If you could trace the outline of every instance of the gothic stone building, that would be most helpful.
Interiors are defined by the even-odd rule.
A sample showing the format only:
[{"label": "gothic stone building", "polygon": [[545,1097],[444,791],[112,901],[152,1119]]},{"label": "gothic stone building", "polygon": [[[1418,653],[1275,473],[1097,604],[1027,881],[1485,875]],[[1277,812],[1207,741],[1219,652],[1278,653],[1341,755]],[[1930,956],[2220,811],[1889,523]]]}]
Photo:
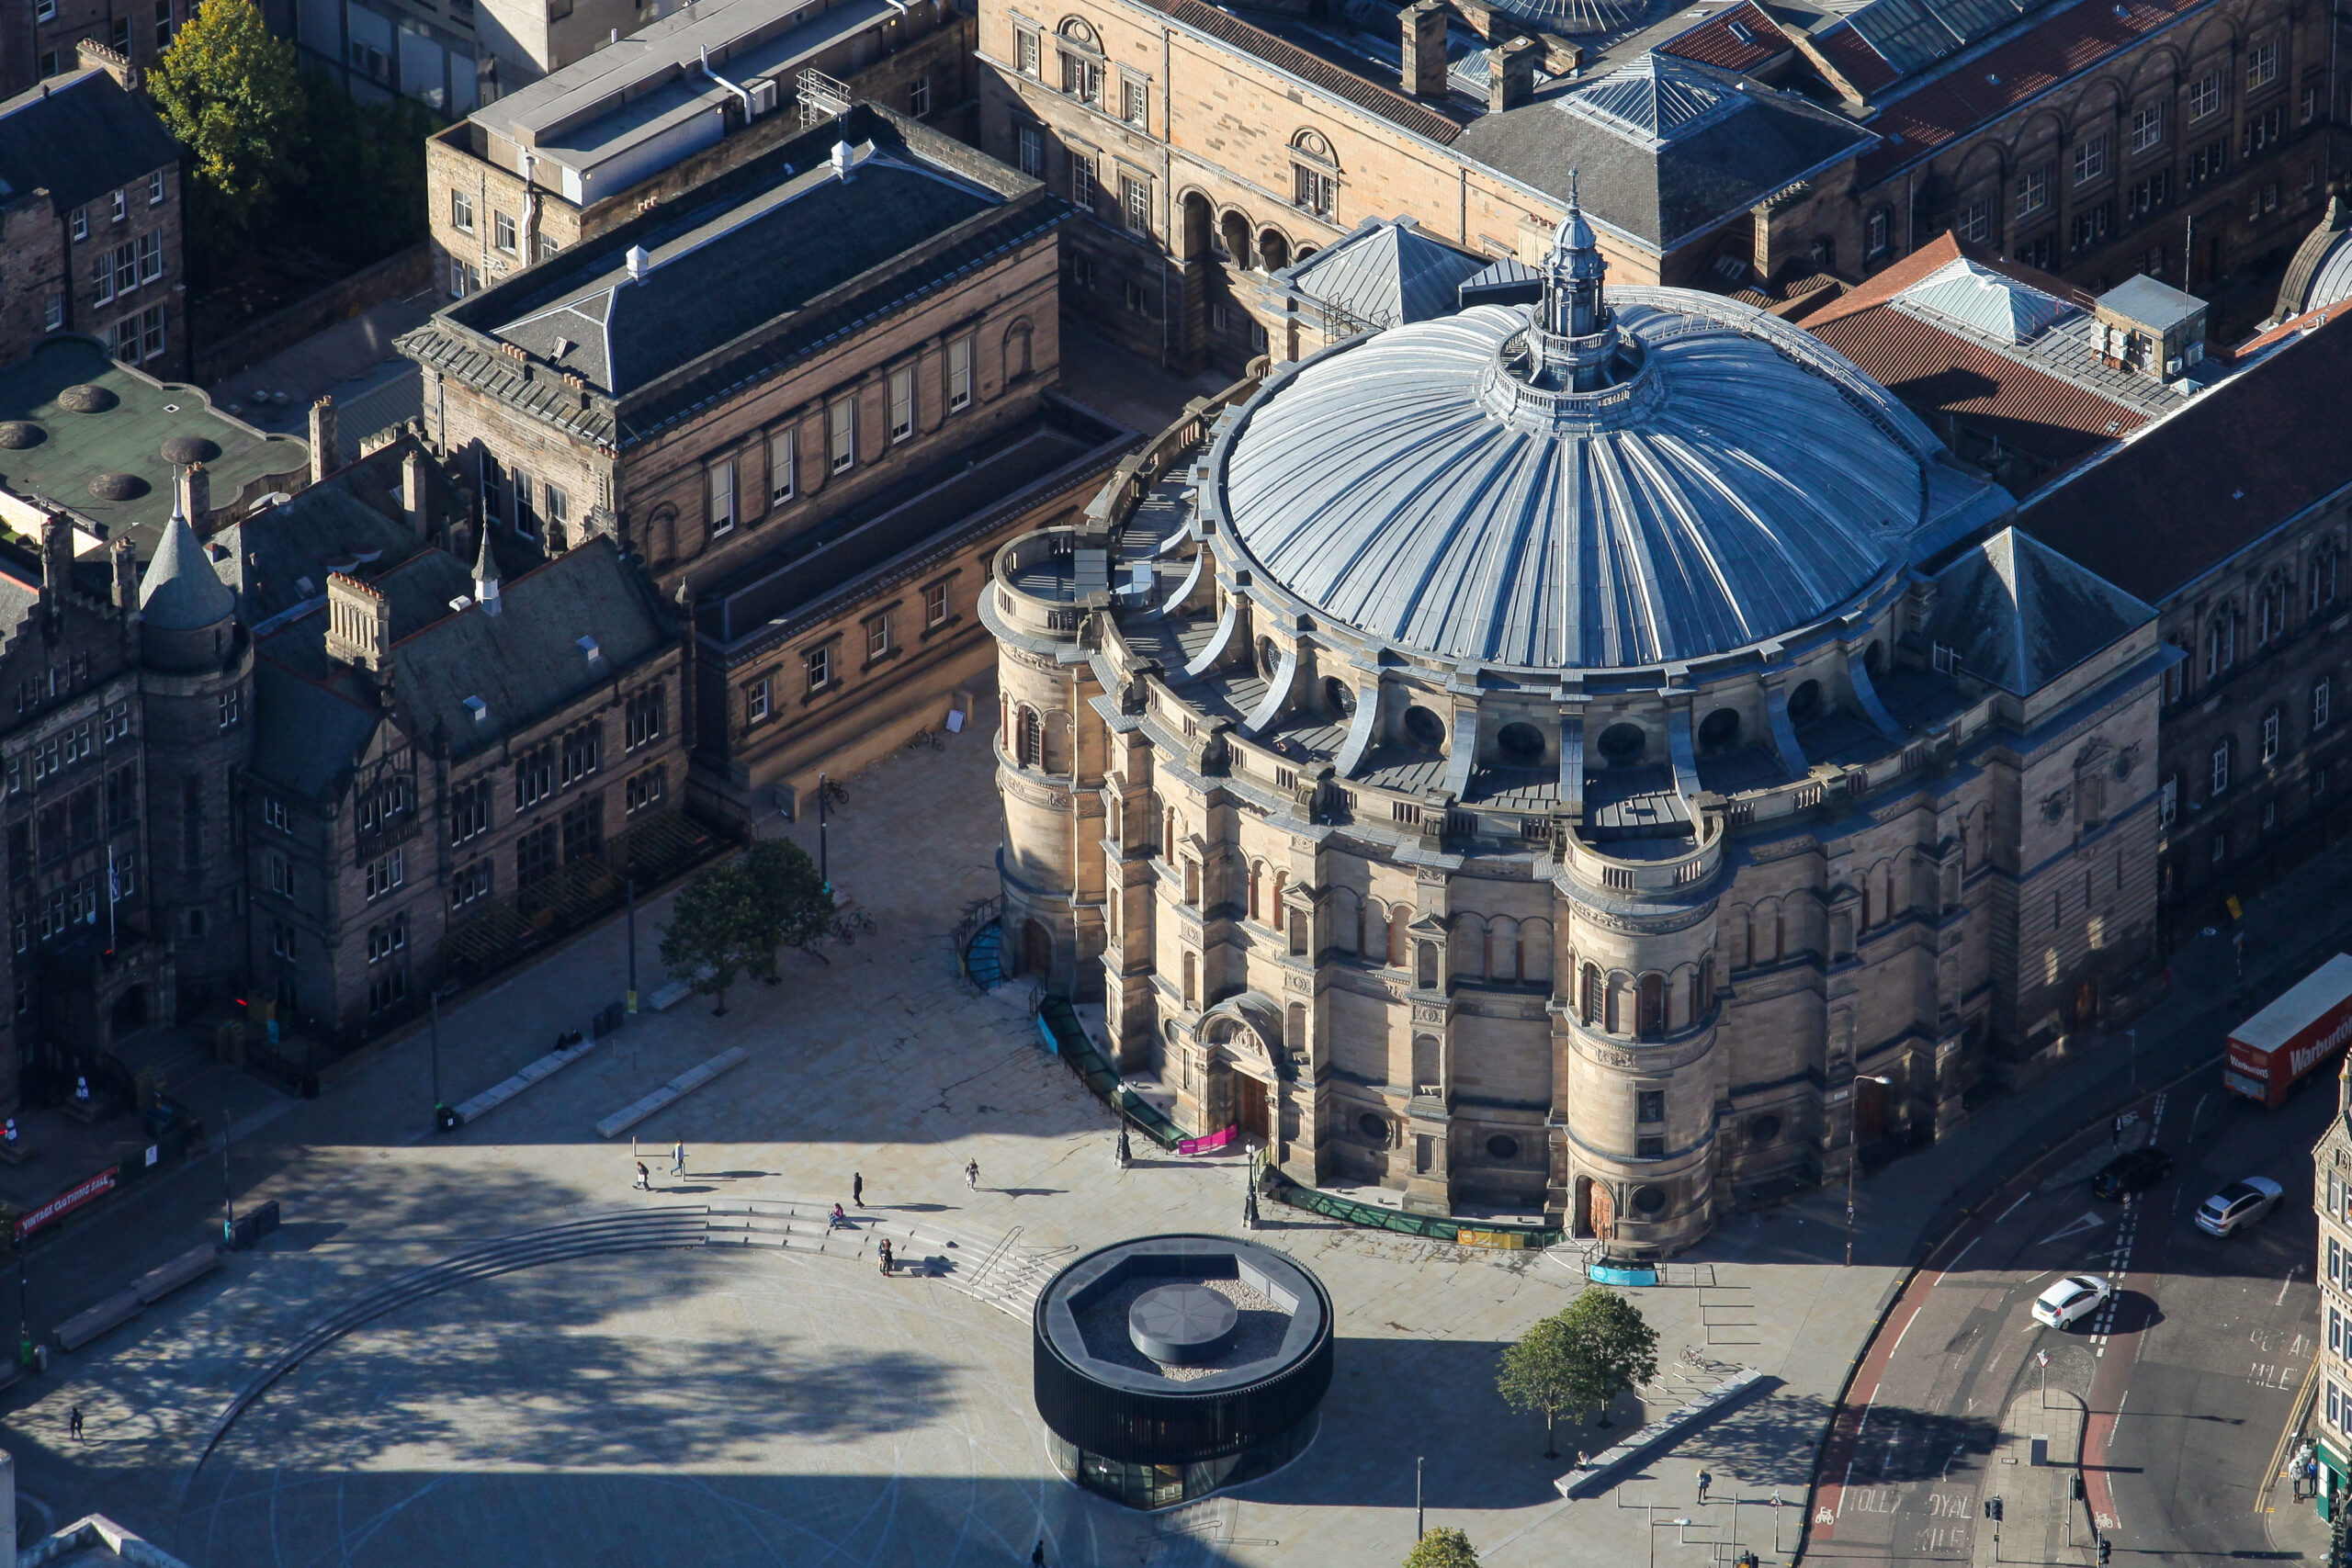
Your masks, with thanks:
[{"label": "gothic stone building", "polygon": [[2154,934],[2156,712],[2166,661],[2151,609],[2009,526],[2006,494],[1958,468],[1903,404],[1798,330],[1722,298],[1650,286],[1603,291],[1593,232],[1570,213],[1532,307],[1486,306],[1333,344],[1163,444],[1167,477],[1107,491],[1085,524],[1006,546],[984,614],[1001,646],[1004,915],[1015,960],[1057,990],[1102,999],[1109,1048],[1125,1074],[1159,1077],[1186,1130],[1249,1129],[1298,1180],[1376,1180],[1426,1213],[1470,1201],[1539,1209],[1636,1258],[1685,1247],[1744,1198],[1841,1175],[1860,1142],[1948,1133],[1980,1090],[2028,1082],[2057,1057],[2107,982],[2146,958]]},{"label": "gothic stone building", "polygon": [[607,536],[695,614],[701,688],[697,789],[714,808],[739,815],[791,807],[823,768],[852,769],[944,719],[956,687],[986,675],[990,650],[973,614],[983,553],[1001,538],[1075,506],[1130,434],[1052,395],[1058,370],[1057,235],[1069,210],[1031,180],[920,124],[864,104],[705,186],[445,310],[401,344],[424,367],[428,429],[440,452],[477,479],[480,511],[504,547],[530,553]]},{"label": "gothic stone building", "polygon": [[682,804],[688,708],[684,638],[646,579],[604,537],[505,574],[490,538],[464,525],[467,501],[413,439],[402,439],[222,535],[241,608],[256,627],[258,713],[239,804],[251,919],[242,943],[257,1002],[319,1037],[357,1038],[413,1014],[465,953],[464,927],[492,913],[512,924],[561,897],[565,879],[605,886],[627,867],[632,833],[666,831]]}]

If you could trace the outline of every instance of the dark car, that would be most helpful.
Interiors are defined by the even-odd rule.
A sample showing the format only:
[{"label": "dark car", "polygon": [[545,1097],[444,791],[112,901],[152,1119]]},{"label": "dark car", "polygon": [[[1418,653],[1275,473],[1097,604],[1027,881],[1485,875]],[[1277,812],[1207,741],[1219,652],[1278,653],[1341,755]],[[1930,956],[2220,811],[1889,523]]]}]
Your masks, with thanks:
[{"label": "dark car", "polygon": [[2118,1200],[2142,1192],[2170,1175],[2175,1166],[2171,1156],[2154,1148],[2143,1148],[2120,1155],[2104,1166],[2092,1179],[2092,1194],[2102,1199]]}]

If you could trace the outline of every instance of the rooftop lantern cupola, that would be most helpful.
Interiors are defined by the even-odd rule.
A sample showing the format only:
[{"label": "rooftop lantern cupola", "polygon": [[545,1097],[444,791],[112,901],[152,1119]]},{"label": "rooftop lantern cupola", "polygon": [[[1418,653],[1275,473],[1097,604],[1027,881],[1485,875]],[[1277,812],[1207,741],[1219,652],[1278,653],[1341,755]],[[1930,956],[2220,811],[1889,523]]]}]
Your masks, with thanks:
[{"label": "rooftop lantern cupola", "polygon": [[1592,227],[1581,211],[1572,171],[1568,205],[1540,270],[1543,291],[1527,331],[1504,344],[1489,406],[1508,416],[1547,423],[1563,417],[1582,421],[1594,416],[1589,405],[1578,405],[1577,396],[1607,392],[1641,378],[1645,355],[1637,338],[1622,329],[1603,293],[1606,265]]}]

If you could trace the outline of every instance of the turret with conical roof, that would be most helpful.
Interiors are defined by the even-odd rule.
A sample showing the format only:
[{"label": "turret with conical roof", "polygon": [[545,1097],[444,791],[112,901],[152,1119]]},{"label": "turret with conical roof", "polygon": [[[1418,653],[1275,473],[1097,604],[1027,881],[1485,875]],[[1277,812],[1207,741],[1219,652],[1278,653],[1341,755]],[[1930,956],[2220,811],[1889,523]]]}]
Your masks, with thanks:
[{"label": "turret with conical roof", "polygon": [[151,668],[187,671],[217,665],[227,651],[236,602],[234,592],[222,582],[175,497],[173,514],[141,583],[139,592],[142,656]]}]

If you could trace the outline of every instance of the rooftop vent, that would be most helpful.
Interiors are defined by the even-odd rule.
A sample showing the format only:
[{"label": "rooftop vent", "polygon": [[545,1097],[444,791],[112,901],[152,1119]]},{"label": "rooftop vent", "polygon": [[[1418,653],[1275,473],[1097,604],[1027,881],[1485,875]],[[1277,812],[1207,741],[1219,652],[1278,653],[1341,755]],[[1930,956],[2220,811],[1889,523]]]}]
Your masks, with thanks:
[{"label": "rooftop vent", "polygon": [[641,246],[632,245],[625,254],[625,263],[629,278],[634,282],[641,282],[650,273],[651,266],[651,259],[649,253]]},{"label": "rooftop vent", "polygon": [[488,710],[485,701],[477,695],[470,695],[463,700],[463,704],[471,713],[476,723],[487,721]]},{"label": "rooftop vent", "polygon": [[577,639],[577,645],[582,651],[589,664],[594,665],[599,662],[602,657],[600,646],[593,637],[583,636]]},{"label": "rooftop vent", "polygon": [[462,611],[473,603],[471,595],[460,594],[448,600],[448,608],[454,612]]}]

